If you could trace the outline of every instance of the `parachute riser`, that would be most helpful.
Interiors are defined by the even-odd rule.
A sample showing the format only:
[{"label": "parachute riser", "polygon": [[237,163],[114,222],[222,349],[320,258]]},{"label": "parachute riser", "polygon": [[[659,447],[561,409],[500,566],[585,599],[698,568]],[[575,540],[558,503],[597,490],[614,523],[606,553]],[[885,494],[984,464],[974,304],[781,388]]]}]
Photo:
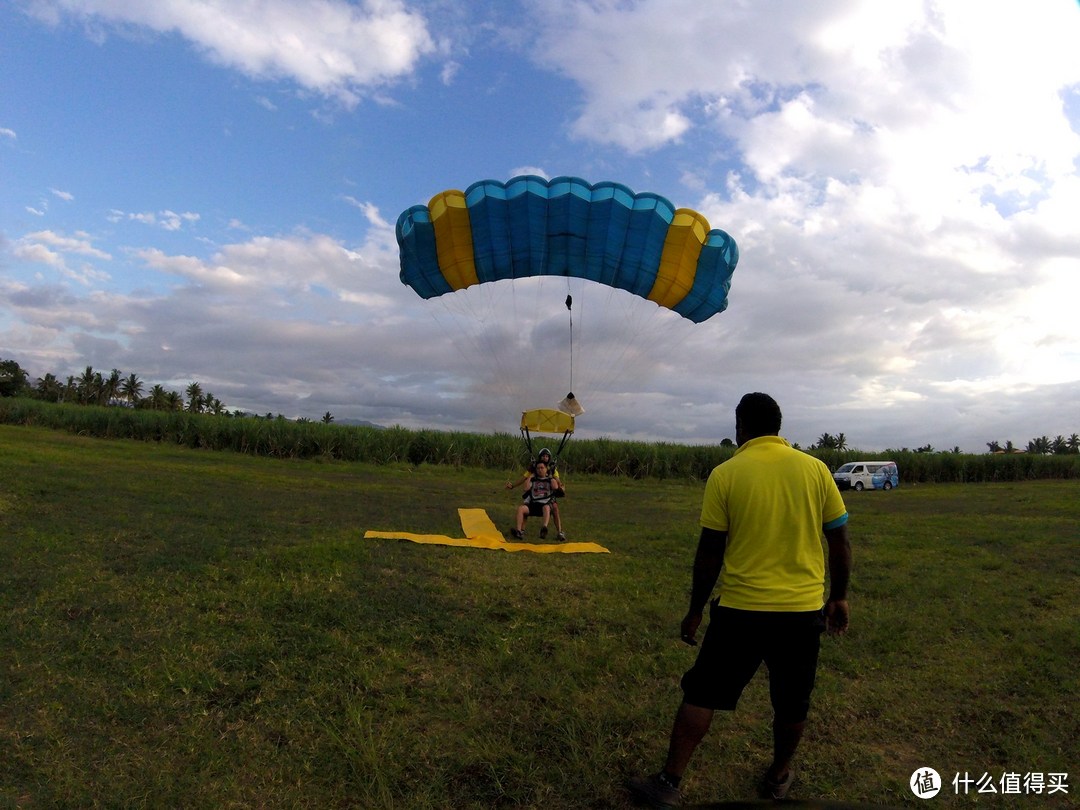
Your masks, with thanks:
[{"label": "parachute riser", "polygon": [[[528,427],[522,426],[521,433],[530,461],[535,457],[535,453],[533,449],[531,434]],[[552,456],[552,464],[556,465],[559,457],[573,432],[572,430],[566,430],[563,434],[555,453]]]}]

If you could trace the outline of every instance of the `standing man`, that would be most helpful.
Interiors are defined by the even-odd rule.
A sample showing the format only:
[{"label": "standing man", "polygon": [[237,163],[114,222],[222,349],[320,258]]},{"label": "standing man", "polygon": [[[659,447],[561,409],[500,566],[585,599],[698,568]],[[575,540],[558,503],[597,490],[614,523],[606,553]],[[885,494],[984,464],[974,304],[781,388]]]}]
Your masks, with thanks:
[{"label": "standing man", "polygon": [[[702,527],[694,564],[689,609],[681,625],[681,640],[694,646],[704,608],[719,577],[719,597],[713,602],[710,622],[695,664],[682,678],[683,701],[675,717],[665,766],[658,774],[629,781],[634,797],[653,806],[679,806],[679,783],[695,749],[708,731],[715,710],[734,710],[741,693],[763,661],[768,669],[773,719],[774,759],[762,777],[761,792],[764,798],[784,799],[793,781],[791,762],[802,735],[815,679],[821,631],[843,635],[849,623],[847,592],[851,563],[846,508],[827,467],[820,461],[793,448],[780,436],[781,412],[777,402],[764,393],[745,394],[736,409],[736,440],[739,447],[733,457],[713,470],[706,485],[700,521]],[[827,540],[830,593],[822,606],[825,569],[821,535]]]}]

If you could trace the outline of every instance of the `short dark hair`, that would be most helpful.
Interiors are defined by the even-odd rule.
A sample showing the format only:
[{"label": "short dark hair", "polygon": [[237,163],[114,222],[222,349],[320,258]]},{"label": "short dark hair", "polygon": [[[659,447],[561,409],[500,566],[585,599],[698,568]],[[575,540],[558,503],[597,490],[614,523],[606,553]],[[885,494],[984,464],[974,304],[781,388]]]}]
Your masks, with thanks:
[{"label": "short dark hair", "polygon": [[782,415],[779,406],[771,396],[758,392],[745,394],[735,409],[737,425],[741,426],[743,434],[748,438],[755,438],[761,436],[779,434],[782,420]]}]

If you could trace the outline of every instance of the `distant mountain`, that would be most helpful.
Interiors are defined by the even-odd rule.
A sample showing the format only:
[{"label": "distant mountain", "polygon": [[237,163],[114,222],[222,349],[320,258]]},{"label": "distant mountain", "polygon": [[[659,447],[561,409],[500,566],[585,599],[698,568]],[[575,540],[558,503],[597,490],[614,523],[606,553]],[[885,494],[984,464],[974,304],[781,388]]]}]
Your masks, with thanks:
[{"label": "distant mountain", "polygon": [[347,418],[339,418],[335,417],[332,424],[369,427],[380,429],[385,429],[385,426],[374,423],[366,420]]}]

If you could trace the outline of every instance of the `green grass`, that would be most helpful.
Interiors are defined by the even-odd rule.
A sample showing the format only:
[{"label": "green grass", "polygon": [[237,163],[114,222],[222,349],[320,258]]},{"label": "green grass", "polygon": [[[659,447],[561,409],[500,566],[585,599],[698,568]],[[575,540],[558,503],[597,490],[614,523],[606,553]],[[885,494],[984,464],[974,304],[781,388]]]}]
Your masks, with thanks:
[{"label": "green grass", "polygon": [[[659,766],[679,694],[677,684],[694,653],[675,638],[687,598],[701,488],[699,482],[570,475],[564,515],[572,539],[601,542],[611,555],[531,555],[361,539],[366,529],[460,534],[456,506],[484,507],[500,526],[509,524],[516,495],[501,488],[507,474],[463,467],[278,460],[155,443],[93,439],[41,428],[0,426],[0,807],[623,807],[626,777]],[[847,493],[855,560],[852,632],[843,639],[827,639],[793,796],[920,806],[906,787],[913,769],[928,765],[943,773],[1068,772],[1071,794],[1061,797],[936,797],[936,806],[1063,807],[1080,795],[1080,555],[1080,480],[904,487],[890,493]],[[770,752],[769,705],[761,673],[734,714],[718,718],[684,782],[689,803],[748,798]]]}]

